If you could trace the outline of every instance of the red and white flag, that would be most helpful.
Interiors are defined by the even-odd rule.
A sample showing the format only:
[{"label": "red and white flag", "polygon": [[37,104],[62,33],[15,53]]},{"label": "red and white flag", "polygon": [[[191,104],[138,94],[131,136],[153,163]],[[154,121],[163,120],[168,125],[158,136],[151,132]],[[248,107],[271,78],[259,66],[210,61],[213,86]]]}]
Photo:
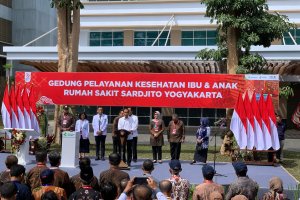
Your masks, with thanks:
[{"label": "red and white flag", "polygon": [[264,99],[264,97],[262,93],[261,92],[259,103],[259,108],[262,119],[262,127],[264,142],[264,146],[265,150],[267,150],[272,147],[272,142],[270,130],[270,122],[266,106]]},{"label": "red and white flag", "polygon": [[261,115],[259,111],[258,105],[256,99],[256,95],[257,94],[253,93],[251,101],[251,105],[253,113],[254,119],[254,125],[255,139],[254,146],[255,146],[257,150],[265,150],[264,143],[264,141],[262,129],[262,122]]},{"label": "red and white flag", "polygon": [[254,117],[252,111],[251,104],[249,99],[248,92],[246,92],[244,98],[244,105],[246,113],[247,119],[247,149],[253,149],[253,148],[255,145],[255,140],[254,123]]},{"label": "red and white flag", "polygon": [[16,93],[17,110],[18,112],[19,128],[24,129],[25,129],[25,124],[24,113],[24,109],[22,97],[22,87],[19,86]]},{"label": "red and white flag", "polygon": [[277,125],[276,118],[274,110],[274,108],[270,94],[269,94],[267,98],[266,105],[269,118],[270,122],[270,130],[272,142],[272,146],[274,150],[278,150],[280,147],[279,139],[278,136]]},{"label": "red and white flag", "polygon": [[11,110],[11,114],[12,118],[11,116],[12,122],[12,128],[19,128],[18,111],[16,97],[15,88],[14,84],[12,84],[10,90],[10,94]]},{"label": "red and white flag", "polygon": [[36,96],[33,88],[32,86],[30,91],[29,98],[30,108],[31,124],[31,128],[38,132],[39,132],[39,125],[37,117],[36,102]]},{"label": "red and white flag", "polygon": [[4,128],[11,128],[11,107],[10,103],[9,94],[8,85],[6,85],[2,102],[1,112],[2,116],[2,120],[3,122]]},{"label": "red and white flag", "polygon": [[247,145],[247,131],[246,133],[247,127],[247,118],[243,102],[242,96],[239,94],[237,102],[233,113],[230,126],[230,130],[232,131],[234,135],[238,145],[239,145],[240,149],[245,149]]},{"label": "red and white flag", "polygon": [[28,129],[32,129],[31,126],[30,107],[28,96],[28,92],[26,87],[25,85],[22,93],[22,97],[24,109],[24,114],[25,124],[25,128]]}]

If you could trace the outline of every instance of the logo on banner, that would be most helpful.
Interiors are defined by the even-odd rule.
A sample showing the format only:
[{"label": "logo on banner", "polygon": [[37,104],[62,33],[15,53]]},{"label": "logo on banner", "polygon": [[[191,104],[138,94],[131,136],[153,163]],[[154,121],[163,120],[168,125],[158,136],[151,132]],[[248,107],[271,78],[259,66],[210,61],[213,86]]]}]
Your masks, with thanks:
[{"label": "logo on banner", "polygon": [[25,74],[24,78],[26,83],[29,83],[31,80],[31,72],[25,72]]},{"label": "logo on banner", "polygon": [[41,96],[39,100],[38,99],[37,104],[50,105],[54,105],[54,104],[53,100],[45,96]]}]

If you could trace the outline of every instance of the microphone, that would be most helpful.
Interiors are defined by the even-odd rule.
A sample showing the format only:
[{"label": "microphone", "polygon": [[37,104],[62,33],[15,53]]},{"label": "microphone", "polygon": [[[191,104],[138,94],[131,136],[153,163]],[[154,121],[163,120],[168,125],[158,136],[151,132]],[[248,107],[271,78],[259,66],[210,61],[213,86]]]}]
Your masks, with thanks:
[{"label": "microphone", "polygon": [[217,126],[226,127],[226,118],[221,118],[213,123],[215,124],[213,125]]}]

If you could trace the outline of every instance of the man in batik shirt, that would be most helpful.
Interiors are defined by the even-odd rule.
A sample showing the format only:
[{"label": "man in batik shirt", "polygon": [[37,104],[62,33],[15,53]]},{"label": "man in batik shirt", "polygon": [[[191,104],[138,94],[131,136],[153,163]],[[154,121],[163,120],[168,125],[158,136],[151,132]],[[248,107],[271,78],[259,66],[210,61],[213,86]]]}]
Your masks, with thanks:
[{"label": "man in batik shirt", "polygon": [[82,169],[81,170],[80,175],[81,183],[81,187],[75,192],[70,196],[69,200],[73,200],[82,199],[88,200],[101,199],[100,197],[101,197],[100,193],[98,191],[94,190],[91,184],[92,181],[94,176],[92,167],[88,166]]},{"label": "man in batik shirt", "polygon": [[204,180],[205,181],[197,186],[196,187],[193,194],[193,200],[206,200],[210,199],[210,195],[214,192],[217,192],[222,195],[222,200],[224,196],[224,190],[222,185],[217,184],[213,182],[213,178],[215,174],[215,171],[213,167],[209,165],[204,165],[202,168],[202,172]]},{"label": "man in batik shirt", "polygon": [[57,124],[60,129],[60,144],[62,144],[62,132],[67,131],[74,131],[75,129],[75,120],[74,116],[70,113],[69,114],[69,109],[71,109],[67,106],[64,106],[63,109],[63,113],[59,117],[57,120]]},{"label": "man in batik shirt", "polygon": [[[70,180],[71,181],[71,185],[73,192],[74,192],[79,189],[80,189],[81,185],[81,183],[80,172],[79,174],[72,176]],[[79,168],[82,169],[86,168],[91,166],[91,162],[90,158],[86,157],[83,157],[79,162]],[[100,188],[98,182],[98,178],[95,176],[93,176],[92,180],[90,184],[90,185],[94,190],[99,191],[100,191]]]},{"label": "man in batik shirt", "polygon": [[47,152],[45,151],[37,151],[35,155],[37,164],[36,165],[36,166],[31,169],[27,174],[26,181],[27,184],[31,189],[32,190],[40,186],[41,186],[41,184],[40,175],[43,170],[48,169],[47,165],[46,167],[47,157]]},{"label": "man in batik shirt", "polygon": [[228,191],[228,192],[225,199],[228,200],[232,199],[234,196],[238,195],[242,195],[246,196],[249,200],[255,200],[256,198],[259,187],[259,185],[254,181],[247,176],[247,167],[245,163],[241,162],[236,162],[232,164],[234,168],[237,176],[237,178],[234,182],[230,184]]},{"label": "man in batik shirt", "polygon": [[171,174],[171,177],[172,178],[168,179],[172,184],[173,199],[187,200],[189,199],[189,192],[190,184],[188,180],[186,179],[181,178],[179,173],[182,171],[181,164],[179,160],[171,160],[169,164],[170,168],[169,170]]}]

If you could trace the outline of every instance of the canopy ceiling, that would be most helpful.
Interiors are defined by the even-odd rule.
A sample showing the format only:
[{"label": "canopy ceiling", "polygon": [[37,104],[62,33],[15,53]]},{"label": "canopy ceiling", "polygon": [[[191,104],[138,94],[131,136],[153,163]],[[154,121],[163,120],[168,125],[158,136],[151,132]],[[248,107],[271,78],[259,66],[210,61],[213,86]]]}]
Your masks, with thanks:
[{"label": "canopy ceiling", "polygon": [[[220,62],[208,61],[90,61],[88,62],[79,62],[77,70],[79,72],[134,72],[157,73],[226,73],[226,68],[224,64]],[[268,64],[264,68],[268,70],[271,74],[288,75],[300,75],[300,61],[268,61]],[[32,66],[38,70],[44,72],[58,72],[57,62],[35,61],[23,61],[20,63]]]}]

